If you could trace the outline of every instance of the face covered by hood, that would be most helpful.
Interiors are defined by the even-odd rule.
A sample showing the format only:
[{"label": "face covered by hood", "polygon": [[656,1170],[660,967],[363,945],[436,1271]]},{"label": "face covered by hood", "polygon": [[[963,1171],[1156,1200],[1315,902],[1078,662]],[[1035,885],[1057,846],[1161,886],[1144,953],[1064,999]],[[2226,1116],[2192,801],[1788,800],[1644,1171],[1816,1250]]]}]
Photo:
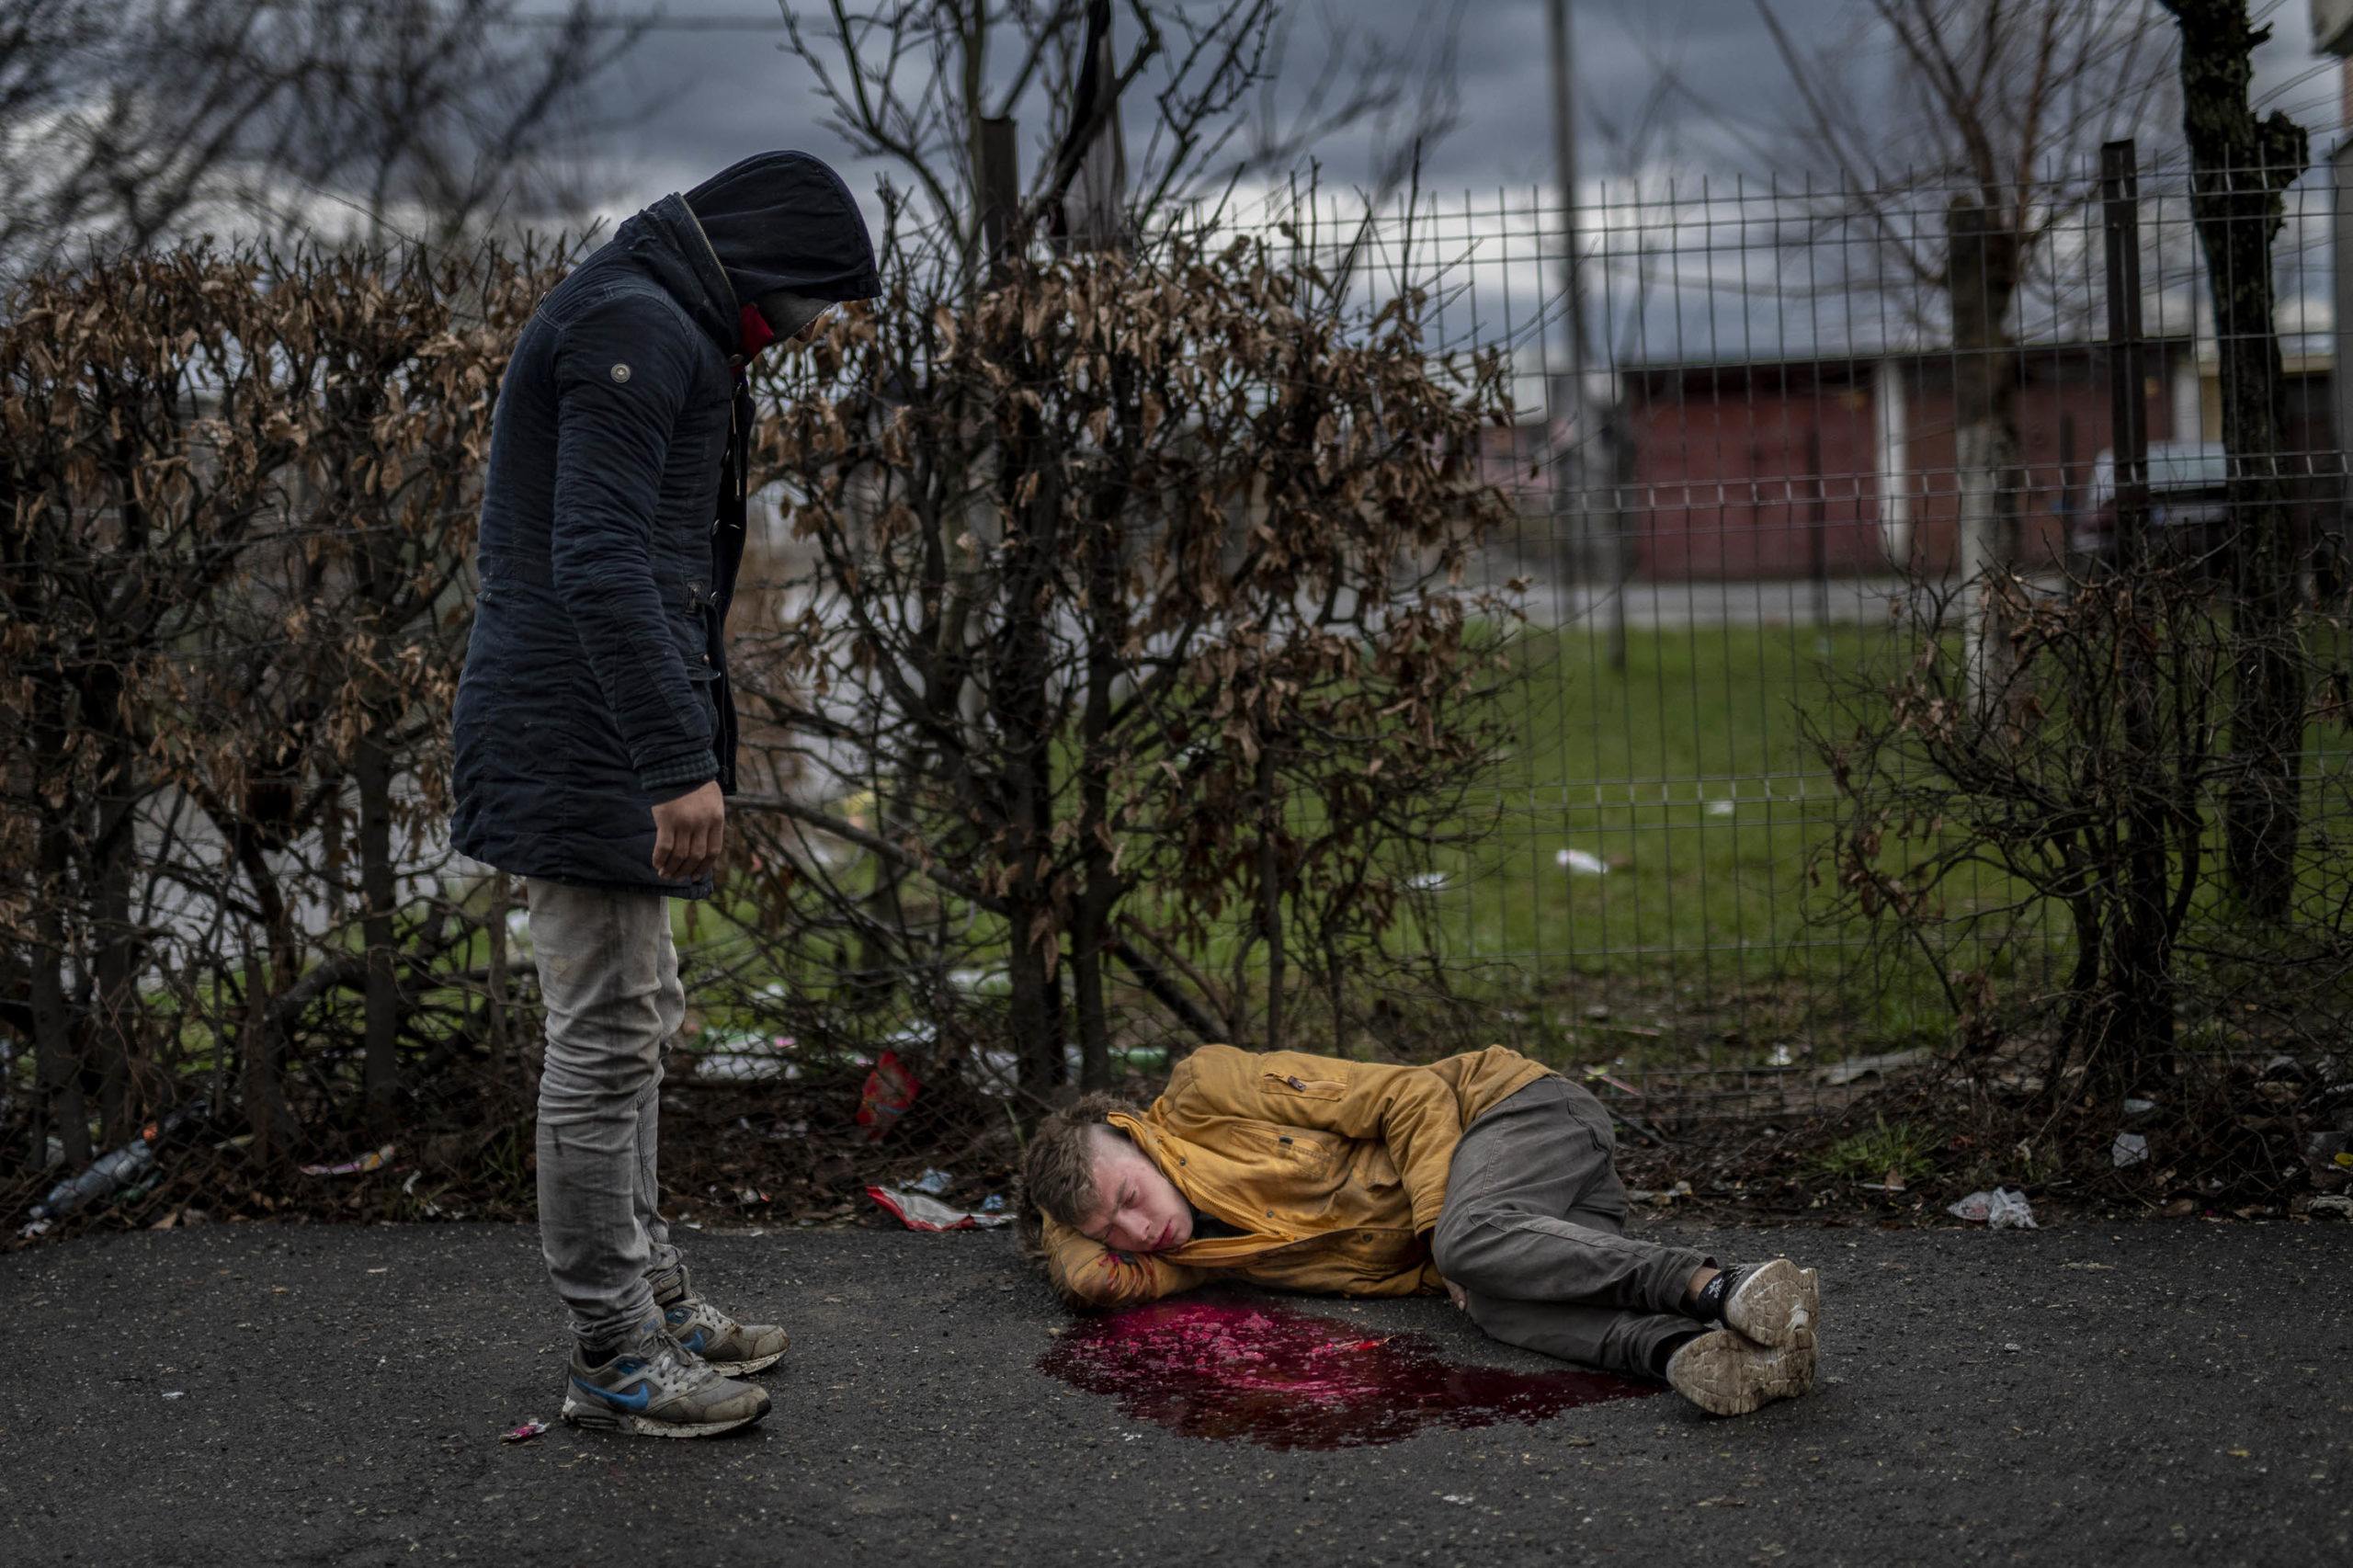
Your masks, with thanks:
[{"label": "face covered by hood", "polygon": [[[847,186],[833,169],[817,157],[797,152],[770,152],[745,158],[686,193],[684,200],[698,221],[733,290],[738,312],[758,316],[755,302],[779,296],[828,303],[876,297],[881,290],[867,223]],[[742,323],[747,339],[780,326],[746,318]],[[759,344],[746,340],[744,351],[756,351]]]}]

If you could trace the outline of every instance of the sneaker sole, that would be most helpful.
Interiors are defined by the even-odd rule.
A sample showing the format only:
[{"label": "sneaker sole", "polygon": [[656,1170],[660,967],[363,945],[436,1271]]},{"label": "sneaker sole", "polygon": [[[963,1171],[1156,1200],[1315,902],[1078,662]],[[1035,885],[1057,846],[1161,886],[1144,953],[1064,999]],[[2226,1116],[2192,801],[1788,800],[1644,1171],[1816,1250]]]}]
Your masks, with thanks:
[{"label": "sneaker sole", "polygon": [[584,1430],[608,1431],[630,1435],[680,1439],[689,1439],[720,1436],[758,1423],[771,1412],[765,1409],[749,1415],[720,1421],[698,1423],[671,1423],[647,1417],[606,1410],[576,1403],[567,1398],[561,1413],[563,1420]]},{"label": "sneaker sole", "polygon": [[1669,1382],[1678,1393],[1711,1415],[1724,1416],[1745,1415],[1775,1400],[1798,1397],[1812,1392],[1817,1360],[1812,1346],[1769,1347],[1753,1345],[1729,1330],[1719,1330],[1688,1345],[1669,1363]]},{"label": "sneaker sole", "polygon": [[729,1377],[740,1377],[766,1370],[784,1358],[785,1351],[780,1350],[768,1356],[736,1361],[705,1361],[706,1365],[713,1370]]},{"label": "sneaker sole", "polygon": [[1779,1347],[1814,1346],[1820,1311],[1818,1279],[1815,1269],[1801,1269],[1787,1258],[1777,1258],[1764,1265],[1749,1277],[1725,1308],[1725,1324],[1757,1344]]}]

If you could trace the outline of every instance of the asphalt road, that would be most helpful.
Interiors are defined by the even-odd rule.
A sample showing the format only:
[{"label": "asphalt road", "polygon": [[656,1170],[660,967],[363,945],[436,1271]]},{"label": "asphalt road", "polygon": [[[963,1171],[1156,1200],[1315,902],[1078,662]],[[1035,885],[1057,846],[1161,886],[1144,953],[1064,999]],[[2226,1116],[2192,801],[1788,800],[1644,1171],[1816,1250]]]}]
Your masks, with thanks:
[{"label": "asphalt road", "polygon": [[[1681,1233],[1727,1257],[1786,1252],[1824,1269],[1824,1383],[1814,1397],[1731,1422],[1706,1418],[1669,1396],[1586,1406],[1538,1424],[1428,1433],[1384,1447],[1298,1452],[1182,1437],[1035,1370],[1067,1319],[1000,1235],[843,1231],[694,1238],[700,1278],[722,1300],[764,1305],[794,1332],[769,1422],[748,1436],[688,1444],[551,1431],[526,1446],[501,1446],[501,1429],[556,1412],[561,1349],[531,1233],[513,1227],[210,1227],[88,1240],[0,1256],[0,1309],[10,1353],[0,1393],[0,1562],[54,1563],[916,1564],[1428,1562],[2319,1564],[2353,1562],[2353,1228],[2334,1224],[2189,1224],[1996,1233],[1812,1229]],[[1305,1303],[1374,1330],[1421,1329],[1455,1358],[1518,1368],[1543,1363],[1487,1343],[1440,1302]]]}]

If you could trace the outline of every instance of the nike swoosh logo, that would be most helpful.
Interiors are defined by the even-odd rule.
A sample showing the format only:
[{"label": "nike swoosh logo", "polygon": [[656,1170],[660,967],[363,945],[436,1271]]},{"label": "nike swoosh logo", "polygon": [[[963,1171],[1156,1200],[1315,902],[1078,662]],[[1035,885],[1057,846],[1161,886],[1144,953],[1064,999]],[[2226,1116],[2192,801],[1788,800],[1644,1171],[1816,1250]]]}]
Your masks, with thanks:
[{"label": "nike swoosh logo", "polygon": [[642,1413],[649,1406],[651,1396],[651,1389],[642,1385],[633,1393],[625,1393],[604,1389],[588,1384],[575,1377],[571,1381],[584,1392],[620,1408],[635,1413]]}]

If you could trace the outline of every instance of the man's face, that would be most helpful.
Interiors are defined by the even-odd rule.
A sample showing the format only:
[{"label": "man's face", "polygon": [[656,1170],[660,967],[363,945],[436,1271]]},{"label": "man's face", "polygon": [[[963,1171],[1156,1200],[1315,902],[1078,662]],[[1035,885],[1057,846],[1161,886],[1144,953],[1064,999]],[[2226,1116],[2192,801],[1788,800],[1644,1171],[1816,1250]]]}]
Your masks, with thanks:
[{"label": "man's face", "polygon": [[1097,1210],[1076,1225],[1082,1233],[1117,1252],[1152,1253],[1181,1246],[1192,1238],[1192,1210],[1175,1185],[1130,1140],[1108,1129],[1096,1129],[1092,1134],[1097,1150],[1094,1168],[1097,1188]]}]

